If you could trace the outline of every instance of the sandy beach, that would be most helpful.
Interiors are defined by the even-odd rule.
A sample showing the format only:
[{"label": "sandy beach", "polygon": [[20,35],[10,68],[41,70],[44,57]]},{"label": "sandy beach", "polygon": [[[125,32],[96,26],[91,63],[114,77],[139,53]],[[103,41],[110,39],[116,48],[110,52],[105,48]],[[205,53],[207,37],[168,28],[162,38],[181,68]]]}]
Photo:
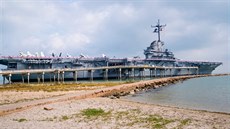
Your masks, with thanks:
[{"label": "sandy beach", "polygon": [[[68,101],[57,103],[50,104],[43,106],[38,106],[30,109],[4,116],[0,117],[1,125],[1,129],[24,128],[32,129],[49,128],[113,128],[178,128],[195,128],[208,129],[217,128],[226,129],[230,127],[230,114],[213,113],[204,111],[198,111],[176,108],[153,105],[137,103],[127,101],[120,99],[114,99],[104,98],[98,97],[100,98],[92,98],[80,100],[76,100]],[[81,112],[87,109],[101,109],[106,113],[95,116],[87,117]],[[45,107],[52,110],[45,110],[44,107]]]},{"label": "sandy beach", "polygon": [[49,98],[51,97],[60,96],[71,93],[77,93],[82,91],[71,91],[65,92],[61,91],[57,92],[46,92],[42,91],[34,92],[24,92],[20,91],[22,92],[16,91],[3,91],[5,92],[1,92],[0,97],[0,105],[4,105],[8,104],[17,103],[23,102],[36,100],[41,99]]},{"label": "sandy beach", "polygon": [[[108,91],[110,95],[114,88],[117,94],[118,89],[124,89],[124,85],[122,86],[118,86],[102,88],[95,90],[86,91],[84,90],[52,92],[46,92],[42,91],[36,92],[25,92],[7,91],[1,92],[1,101],[0,109],[2,113],[0,117],[0,125],[2,129],[26,128],[30,129],[51,128],[90,128],[106,129],[111,128],[169,128],[202,129],[230,129],[230,114],[226,113],[219,113],[171,107],[133,102],[122,99],[118,99],[115,97],[99,97],[104,96]],[[139,82],[132,84],[125,84],[129,90],[132,90],[131,85],[135,87],[145,85],[154,82],[150,81]],[[11,108],[15,108],[15,110],[10,110],[10,112],[5,115],[3,111]],[[24,108],[19,106],[24,105]],[[103,91],[104,95],[101,91]]]}]

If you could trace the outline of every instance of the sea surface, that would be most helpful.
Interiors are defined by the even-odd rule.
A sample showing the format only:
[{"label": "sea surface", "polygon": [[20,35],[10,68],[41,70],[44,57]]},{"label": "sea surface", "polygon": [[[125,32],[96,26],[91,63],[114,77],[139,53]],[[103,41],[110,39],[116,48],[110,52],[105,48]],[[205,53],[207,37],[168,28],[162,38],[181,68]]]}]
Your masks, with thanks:
[{"label": "sea surface", "polygon": [[175,107],[179,107],[191,109],[205,110],[219,112],[223,112],[230,113],[230,76],[214,76],[212,77],[206,77],[190,79],[183,82],[163,87],[156,89],[152,89],[148,91],[144,91],[134,95],[129,95],[122,98],[137,102],[153,104],[170,106]]}]

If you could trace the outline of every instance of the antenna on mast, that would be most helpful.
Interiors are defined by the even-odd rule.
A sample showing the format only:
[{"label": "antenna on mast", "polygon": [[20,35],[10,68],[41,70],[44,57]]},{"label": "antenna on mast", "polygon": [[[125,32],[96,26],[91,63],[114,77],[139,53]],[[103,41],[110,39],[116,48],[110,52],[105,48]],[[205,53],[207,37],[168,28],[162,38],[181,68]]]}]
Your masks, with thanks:
[{"label": "antenna on mast", "polygon": [[166,26],[166,24],[164,25],[160,25],[160,20],[158,18],[158,22],[156,26],[153,26],[151,25],[152,28],[155,28],[153,32],[154,33],[158,33],[158,43],[160,40],[160,31],[162,31],[162,28]]}]

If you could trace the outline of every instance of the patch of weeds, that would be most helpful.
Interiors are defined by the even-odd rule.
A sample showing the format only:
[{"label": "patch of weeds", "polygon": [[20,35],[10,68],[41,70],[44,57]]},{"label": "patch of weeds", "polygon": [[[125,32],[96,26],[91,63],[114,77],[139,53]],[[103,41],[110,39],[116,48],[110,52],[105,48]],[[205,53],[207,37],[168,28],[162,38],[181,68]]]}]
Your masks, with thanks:
[{"label": "patch of weeds", "polygon": [[102,109],[101,108],[99,109],[93,108],[90,108],[82,110],[82,115],[86,116],[88,118],[97,117],[101,116],[105,116],[111,113],[112,112],[106,112]]},{"label": "patch of weeds", "polygon": [[134,116],[130,118],[128,123],[125,125],[130,126],[134,126],[136,124],[144,122],[141,120],[142,119],[136,116]]},{"label": "patch of weeds", "polygon": [[19,119],[13,119],[13,121],[24,122],[28,120],[24,118],[23,118]]},{"label": "patch of weeds", "polygon": [[130,116],[129,112],[127,111],[119,111],[115,113],[114,112],[115,119],[118,120],[122,119],[123,118],[129,118]]},{"label": "patch of weeds", "polygon": [[186,125],[190,123],[191,121],[191,119],[185,119],[181,121],[180,122],[180,126],[179,124],[178,128],[181,128]]},{"label": "patch of weeds", "polygon": [[52,118],[48,118],[48,117],[40,121],[53,121],[58,118],[55,116]]},{"label": "patch of weeds", "polygon": [[117,114],[116,115],[120,116],[123,115],[121,116],[127,115],[130,113],[127,111],[119,111],[115,113]]},{"label": "patch of weeds", "polygon": [[156,115],[150,115],[145,119],[147,123],[148,122],[153,128],[165,128],[165,124],[166,125],[170,123],[175,121],[174,120],[166,119],[160,116]]},{"label": "patch of weeds", "polygon": [[131,109],[131,112],[134,113],[140,114],[141,113],[140,109]]},{"label": "patch of weeds", "polygon": [[182,125],[186,125],[191,122],[191,119],[184,119],[186,120],[182,120],[181,123]]},{"label": "patch of weeds", "polygon": [[127,84],[137,82],[134,80],[126,80],[125,83]]},{"label": "patch of weeds", "polygon": [[48,92],[63,91],[80,90],[88,90],[100,88],[101,86],[106,87],[104,86],[108,87],[118,85],[125,84],[125,82],[111,82],[93,83],[89,82],[91,83],[58,83],[54,83],[36,84],[32,84],[16,83],[11,85],[3,86],[5,87],[0,87],[0,92],[3,91],[44,91]]},{"label": "patch of weeds", "polygon": [[62,116],[62,120],[64,120],[64,121],[69,119],[69,117],[65,115],[66,116]]},{"label": "patch of weeds", "polygon": [[158,123],[159,124],[155,124],[153,127],[157,129],[159,128],[160,129],[164,127],[163,125]]}]

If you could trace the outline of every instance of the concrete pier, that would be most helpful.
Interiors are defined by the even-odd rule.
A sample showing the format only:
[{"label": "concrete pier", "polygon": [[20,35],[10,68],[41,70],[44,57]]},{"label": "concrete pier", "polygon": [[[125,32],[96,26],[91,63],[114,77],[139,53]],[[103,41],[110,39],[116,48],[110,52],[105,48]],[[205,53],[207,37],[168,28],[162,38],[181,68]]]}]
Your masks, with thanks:
[{"label": "concrete pier", "polygon": [[[76,81],[77,81],[78,77],[78,72],[82,71],[84,75],[84,72],[88,71],[89,74],[84,78],[88,77],[92,82],[94,78],[94,72],[98,70],[102,70],[103,71],[103,75],[101,76],[105,79],[103,80],[107,80],[111,77],[109,73],[110,72],[115,71],[113,75],[113,78],[115,74],[119,80],[122,80],[122,77],[132,78],[135,79],[135,75],[139,74],[140,79],[144,79],[146,76],[153,77],[157,77],[176,76],[181,75],[183,69],[185,75],[191,75],[198,74],[199,72],[199,68],[197,67],[169,67],[149,66],[107,66],[105,67],[101,67],[81,68],[77,68],[69,69],[71,68],[59,69],[37,69],[17,70],[8,70],[0,71],[0,75],[4,76],[3,77],[3,84],[6,84],[5,83],[6,76],[9,82],[10,85],[12,81],[12,76],[17,75],[19,75],[18,74],[22,76],[22,80],[21,80],[24,84],[25,78],[23,77],[27,76],[27,82],[29,85],[30,81],[30,76],[36,74],[37,74],[38,84],[41,80],[43,84],[44,83],[46,74],[50,74],[50,81],[52,80],[51,78],[53,74],[53,80],[59,82],[61,81],[63,84],[65,81],[65,73],[67,73],[72,72],[73,74],[72,79]],[[145,71],[149,71],[149,75],[145,72]],[[171,73],[173,69],[175,73]],[[135,73],[135,71],[138,71],[138,73]]]},{"label": "concrete pier", "polygon": [[55,83],[56,78],[55,73],[53,73],[53,79]]},{"label": "concrete pier", "polygon": [[29,85],[30,81],[30,73],[28,71],[27,76],[27,82]]},{"label": "concrete pier", "polygon": [[172,77],[172,69],[169,69],[169,76]]},{"label": "concrete pier", "polygon": [[119,69],[119,78],[120,82],[122,79],[121,72],[122,72],[120,67]]},{"label": "concrete pier", "polygon": [[3,85],[5,85],[6,76],[3,75]]},{"label": "concrete pier", "polygon": [[89,79],[91,81],[93,81],[94,75],[93,77],[94,71],[92,70],[90,70],[88,71],[89,75],[88,73]]},{"label": "concrete pier", "polygon": [[74,81],[77,81],[77,71],[74,71],[73,74]]},{"label": "concrete pier", "polygon": [[22,79],[22,83],[24,83],[24,74],[21,75]]},{"label": "concrete pier", "polygon": [[64,73],[66,72],[62,71],[61,74],[62,75],[61,80],[63,84],[65,79],[65,74]]},{"label": "concrete pier", "polygon": [[104,80],[107,81],[108,81],[108,69],[105,69],[104,72]]},{"label": "concrete pier", "polygon": [[44,82],[45,78],[44,80],[45,72],[42,72],[42,83],[44,83]]},{"label": "concrete pier", "polygon": [[59,84],[60,80],[60,71],[57,71],[57,81]]}]

